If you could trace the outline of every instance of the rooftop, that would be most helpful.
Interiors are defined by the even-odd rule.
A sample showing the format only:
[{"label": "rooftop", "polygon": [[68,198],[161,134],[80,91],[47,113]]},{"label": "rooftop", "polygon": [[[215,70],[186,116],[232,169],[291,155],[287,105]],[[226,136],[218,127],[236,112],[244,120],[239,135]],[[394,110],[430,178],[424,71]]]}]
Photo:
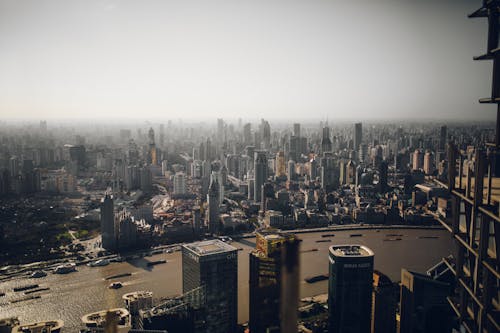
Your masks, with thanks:
[{"label": "rooftop", "polygon": [[329,249],[330,253],[338,257],[367,257],[374,256],[374,252],[366,246],[354,244],[347,244],[345,245],[341,245],[331,246]]},{"label": "rooftop", "polygon": [[212,255],[214,254],[228,252],[237,251],[236,248],[226,243],[216,239],[210,240],[192,243],[184,245],[185,248],[195,253],[200,256]]},{"label": "rooftop", "polygon": [[127,293],[122,296],[123,301],[124,300],[128,299],[129,300],[135,300],[143,298],[147,298],[151,297],[152,299],[153,293],[150,291],[136,291],[128,293]]}]

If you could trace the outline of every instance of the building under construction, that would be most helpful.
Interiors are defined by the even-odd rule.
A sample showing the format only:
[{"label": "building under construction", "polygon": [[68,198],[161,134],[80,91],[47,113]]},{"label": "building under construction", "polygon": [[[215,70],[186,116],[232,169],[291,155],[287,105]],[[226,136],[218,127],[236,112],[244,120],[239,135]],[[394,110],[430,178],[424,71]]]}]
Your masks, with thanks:
[{"label": "building under construction", "polygon": [[499,287],[500,269],[500,218],[499,214],[500,196],[500,122],[500,51],[499,46],[500,24],[500,0],[483,0],[480,8],[468,16],[472,18],[482,18],[488,21],[488,32],[487,45],[485,54],[474,58],[474,60],[493,60],[492,88],[491,96],[479,100],[480,103],[497,105],[497,116],[495,141],[482,147],[476,147],[473,154],[457,147],[452,142],[448,146],[448,182],[440,184],[448,189],[451,202],[451,217],[437,217],[442,225],[451,232],[457,244],[456,255],[453,260],[447,257],[444,261],[455,276],[456,287],[452,296],[448,297],[448,301],[457,318],[460,331],[475,333],[500,332],[500,291]]}]

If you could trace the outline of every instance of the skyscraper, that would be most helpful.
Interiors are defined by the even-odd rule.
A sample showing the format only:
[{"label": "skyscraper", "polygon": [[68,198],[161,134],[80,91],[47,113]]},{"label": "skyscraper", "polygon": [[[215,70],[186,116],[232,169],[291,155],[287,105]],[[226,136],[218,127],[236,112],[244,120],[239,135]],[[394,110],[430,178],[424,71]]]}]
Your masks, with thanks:
[{"label": "skyscraper", "polygon": [[271,230],[256,232],[256,248],[250,253],[249,292],[249,307],[250,311],[249,322],[249,329],[253,333],[280,332],[280,318],[276,315],[280,312],[281,292],[281,250],[282,244],[288,240],[295,240],[294,234],[284,234]]},{"label": "skyscraper", "polygon": [[149,151],[149,162],[153,165],[157,165],[158,161],[157,155],[157,151],[155,143],[155,134],[153,128],[150,128],[148,133]]},{"label": "skyscraper", "polygon": [[397,292],[397,284],[395,284],[384,274],[375,270],[373,274],[373,296],[372,319],[371,333],[396,333],[396,320],[397,298],[395,297],[395,292]]},{"label": "skyscraper", "polygon": [[441,126],[440,128],[439,147],[439,151],[445,151],[446,147],[447,133],[447,126]]},{"label": "skyscraper", "polygon": [[329,333],[363,333],[370,332],[371,322],[372,287],[374,255],[373,251],[366,247],[361,245],[339,245],[329,247],[329,280],[328,297],[329,319]]},{"label": "skyscraper", "polygon": [[275,166],[275,173],[276,177],[282,177],[286,176],[286,167],[285,156],[283,151],[279,151],[276,153]]},{"label": "skyscraper", "polygon": [[261,200],[261,188],[264,183],[267,179],[267,156],[266,151],[256,151],[254,157],[254,180],[255,178],[254,187],[254,200],[258,202]]},{"label": "skyscraper", "polygon": [[301,135],[301,128],[300,123],[294,123],[293,126],[293,135],[296,137],[300,137]]},{"label": "skyscraper", "polygon": [[450,284],[436,280],[430,276],[409,271],[402,269],[401,276],[401,297],[400,302],[401,306],[400,315],[400,333],[438,333],[451,332],[451,308],[448,303],[447,298],[451,290]]},{"label": "skyscraper", "polygon": [[219,226],[219,194],[220,196],[219,189],[219,184],[216,177],[212,177],[212,181],[209,188],[207,196],[208,212],[208,228],[210,233],[214,234],[218,232]]},{"label": "skyscraper", "polygon": [[330,132],[329,127],[324,127],[322,132],[322,136],[321,147],[322,153],[329,152],[333,151],[332,150],[332,143],[330,139]]},{"label": "skyscraper", "polygon": [[107,250],[115,250],[117,245],[117,226],[115,225],[114,210],[114,206],[113,197],[109,194],[105,194],[104,198],[101,201],[101,206],[100,210],[101,216],[101,229],[102,247]]},{"label": "skyscraper", "polygon": [[237,249],[230,245],[218,240],[210,240],[183,245],[182,254],[183,294],[200,287],[204,287],[205,291],[205,302],[204,309],[206,321],[206,325],[201,332],[214,333],[223,333],[236,332],[238,307],[237,301],[238,263]]},{"label": "skyscraper", "polygon": [[182,172],[177,172],[174,176],[174,194],[178,195],[182,195],[186,194],[186,178],[184,173]]},{"label": "skyscraper", "polygon": [[362,123],[356,123],[354,126],[354,150],[358,150],[362,142]]}]

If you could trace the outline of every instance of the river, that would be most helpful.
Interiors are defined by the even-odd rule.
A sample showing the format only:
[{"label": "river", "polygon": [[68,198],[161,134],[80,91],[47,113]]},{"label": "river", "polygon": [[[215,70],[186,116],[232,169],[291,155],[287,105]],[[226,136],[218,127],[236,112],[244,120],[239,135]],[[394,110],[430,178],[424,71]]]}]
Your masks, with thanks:
[{"label": "river", "polygon": [[[94,267],[78,266],[78,272],[65,275],[48,274],[46,278],[34,279],[26,277],[19,277],[0,283],[0,291],[7,294],[0,298],[0,317],[18,316],[22,323],[52,319],[62,319],[65,323],[65,331],[74,332],[81,327],[80,319],[84,314],[103,309],[124,306],[121,297],[125,293],[137,290],[151,290],[156,298],[178,295],[182,289],[182,265],[180,252],[161,254],[120,263],[113,263],[104,267]],[[327,292],[327,280],[308,285],[303,279],[307,276],[328,273],[328,246],[336,244],[355,243],[365,245],[375,252],[375,268],[385,273],[394,281],[400,281],[401,268],[423,272],[453,251],[454,245],[450,234],[444,230],[410,229],[386,229],[378,230],[366,230],[316,232],[300,234],[301,242],[301,278],[300,293],[301,297],[311,296]],[[248,288],[249,252],[254,247],[255,239],[249,238],[231,244],[244,250],[239,251],[238,316],[239,322],[248,321]],[[42,298],[14,303],[9,302],[21,297],[23,292],[13,292],[12,288],[35,283],[49,290],[36,293]],[[108,289],[109,282],[105,277],[122,273],[132,273],[131,276],[113,280],[120,280],[124,284],[123,288],[116,290]],[[335,234],[330,243],[326,242],[316,243],[324,233]],[[147,268],[147,261],[166,259],[167,263]],[[401,234],[402,241],[384,241],[388,234]],[[353,233],[362,234],[362,237],[349,237]],[[423,236],[435,236],[439,238],[419,238]],[[306,251],[317,247],[316,252]]]}]

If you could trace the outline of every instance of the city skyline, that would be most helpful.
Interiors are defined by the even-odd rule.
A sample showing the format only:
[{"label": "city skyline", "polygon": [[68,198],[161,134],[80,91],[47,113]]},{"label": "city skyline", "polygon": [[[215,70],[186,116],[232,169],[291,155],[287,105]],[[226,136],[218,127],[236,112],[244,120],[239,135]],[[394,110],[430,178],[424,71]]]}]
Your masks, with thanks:
[{"label": "city skyline", "polygon": [[463,1],[388,1],[355,3],[345,2],[230,2],[149,2],[141,5],[130,1],[83,2],[45,1],[18,2],[1,0],[0,6],[0,113],[3,119],[123,119],[193,119],[253,117],[271,119],[298,119],[310,117],[333,120],[434,119],[493,120],[492,108],[476,103],[488,89],[489,64],[470,61],[483,48],[485,23],[480,20],[467,20],[466,14],[474,10],[475,3]]}]

